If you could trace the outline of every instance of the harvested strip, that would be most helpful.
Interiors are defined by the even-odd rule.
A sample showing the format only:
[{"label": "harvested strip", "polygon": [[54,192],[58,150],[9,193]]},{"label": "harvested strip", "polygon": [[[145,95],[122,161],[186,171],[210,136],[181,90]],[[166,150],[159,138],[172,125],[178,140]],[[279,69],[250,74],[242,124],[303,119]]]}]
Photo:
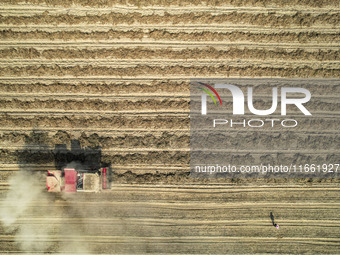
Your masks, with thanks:
[{"label": "harvested strip", "polygon": [[136,23],[141,24],[177,24],[181,23],[190,24],[194,24],[198,23],[202,24],[213,24],[230,23],[237,24],[241,23],[261,26],[286,27],[294,25],[305,26],[311,27],[310,26],[323,24],[335,26],[339,24],[340,20],[339,14],[333,13],[334,14],[325,13],[314,15],[308,13],[296,12],[288,15],[288,14],[279,15],[270,13],[255,13],[257,14],[233,11],[233,12],[215,15],[211,13],[195,13],[195,12],[180,14],[171,14],[165,11],[164,15],[154,14],[150,15],[146,15],[136,12],[126,14],[122,13],[112,12],[108,14],[96,15],[87,15],[83,16],[66,14],[56,15],[51,15],[47,12],[30,16],[4,16],[0,15],[0,24],[26,25],[31,24],[46,24],[50,25],[67,24],[73,25],[78,24],[109,24],[113,25],[120,24],[132,24]]},{"label": "harvested strip", "polygon": [[320,77],[329,78],[340,77],[339,69],[313,68],[309,66],[286,67],[259,67],[251,65],[245,66],[231,66],[227,65],[207,66],[185,66],[177,65],[162,67],[158,66],[138,65],[135,67],[117,68],[113,68],[106,66],[94,66],[90,65],[82,66],[74,66],[64,67],[56,65],[44,65],[34,66],[14,67],[10,66],[0,67],[0,75],[16,76],[29,75],[33,75],[40,76],[45,75],[62,76],[66,75],[79,76],[125,76],[152,75],[170,76],[174,74],[179,75],[201,76],[222,75],[227,77],[231,75],[236,76],[241,76],[245,77],[250,76],[255,76],[259,77],[263,76],[286,77]]},{"label": "harvested strip", "polygon": [[2,49],[7,48],[15,48],[19,47],[40,49],[60,49],[65,48],[70,49],[75,48],[79,49],[110,48],[129,48],[127,47],[136,48],[144,48],[161,49],[168,48],[173,50],[194,49],[208,49],[209,46],[219,50],[226,50],[230,48],[264,49],[271,50],[291,50],[291,51],[299,49],[308,51],[329,50],[337,50],[339,45],[330,43],[331,42],[317,43],[312,41],[306,42],[291,42],[287,43],[275,42],[258,42],[254,43],[250,42],[210,41],[196,41],[192,42],[188,41],[172,40],[171,41],[167,40],[148,40],[134,41],[126,39],[117,39],[93,42],[88,40],[82,41],[71,41],[55,40],[51,41],[47,40],[39,40],[39,44],[37,44],[37,40],[32,40],[18,41],[4,40],[0,42],[0,46]]},{"label": "harvested strip", "polygon": [[189,118],[185,117],[175,116],[164,116],[148,117],[136,116],[132,118],[130,117],[121,116],[105,117],[101,116],[89,117],[75,117],[77,116],[70,117],[66,116],[60,117],[50,117],[52,116],[44,117],[20,118],[12,117],[7,114],[3,114],[0,119],[0,126],[5,127],[3,126],[24,127],[31,126],[54,127],[101,127],[105,128],[109,127],[114,128],[133,128],[137,129],[144,128],[164,128],[187,129],[189,125]]},{"label": "harvested strip", "polygon": [[275,68],[282,67],[282,68],[300,66],[307,66],[315,68],[336,69],[340,69],[340,61],[314,61],[306,60],[307,61],[290,60],[292,61],[267,59],[267,61],[250,59],[135,59],[132,61],[128,59],[73,59],[72,61],[61,59],[19,59],[8,59],[0,60],[0,66],[4,67],[27,66],[55,66],[64,68],[74,66],[95,66],[99,67],[122,68],[142,66],[156,67],[173,66],[177,65],[186,67],[191,66],[199,67],[210,66],[214,67],[226,64],[230,66],[237,67],[251,66],[258,67],[265,67],[270,66]]},{"label": "harvested strip", "polygon": [[[16,84],[4,83],[0,83],[0,91],[5,92],[18,92],[22,93],[26,92],[41,93],[85,93],[89,94],[93,93],[98,94],[107,94],[107,93],[115,95],[116,94],[129,93],[127,94],[136,93],[170,93],[174,93],[178,92],[185,93],[189,96],[189,82],[158,81],[154,81],[150,84],[142,83],[123,83],[119,82],[115,83],[78,83],[74,84],[66,83],[53,82],[52,84],[40,83],[24,83]],[[339,87],[340,90],[340,84]]]},{"label": "harvested strip", "polygon": [[[0,135],[0,142],[16,144],[16,147],[30,144],[54,146],[56,144],[70,144],[72,139],[78,139],[82,146],[99,146],[104,149],[113,148],[150,148],[155,145],[158,148],[189,148],[189,134],[172,133],[164,131],[157,135],[153,134],[121,134],[114,135],[93,133],[89,134],[82,132],[79,137],[75,137],[72,132],[62,131],[55,131],[50,134],[46,132],[40,131],[38,132],[32,132],[28,134],[20,132],[7,132]],[[313,134],[296,133],[292,134],[282,133],[255,133],[251,135],[244,133],[228,133],[222,135],[220,139],[224,144],[230,148],[237,149],[261,148],[263,150],[269,150],[275,148],[281,148],[283,151],[291,148],[306,150],[324,150],[331,149],[336,150],[340,145],[340,138],[332,134]],[[265,143],[260,141],[266,141]]]},{"label": "harvested strip", "polygon": [[241,48],[232,47],[226,50],[220,50],[213,47],[202,49],[189,49],[175,50],[170,48],[162,49],[153,49],[145,47],[139,47],[127,48],[123,47],[117,48],[83,49],[71,49],[67,48],[61,49],[53,49],[39,50],[35,48],[10,48],[0,49],[0,58],[20,58],[33,59],[37,58],[52,59],[71,59],[75,58],[82,59],[120,58],[129,59],[148,59],[152,58],[187,59],[261,59],[305,60],[330,61],[340,60],[340,52],[337,50],[326,50],[310,51],[303,49],[288,50],[282,49],[269,50],[265,49],[259,49]]},{"label": "harvested strip", "polygon": [[[99,128],[124,129],[132,130],[147,129],[183,129],[188,130],[190,121],[189,117],[177,116],[165,116],[161,115],[157,116],[142,116],[138,115],[133,117],[121,116],[115,116],[109,117],[97,115],[98,116],[75,116],[75,114],[68,116],[52,116],[49,112],[44,116],[35,116],[31,114],[27,117],[18,116],[18,117],[7,114],[2,114],[0,120],[0,125],[2,128],[7,127],[25,128],[30,126],[34,126],[48,128]],[[298,126],[294,128],[294,131],[310,129],[314,131],[324,132],[326,126],[328,130],[338,130],[339,123],[337,118],[333,115],[331,115],[325,118],[325,114],[321,114],[318,116],[313,116],[313,118],[305,118],[300,115],[296,116],[292,116],[299,122]],[[287,128],[279,127],[274,130],[279,130],[280,132],[287,131]],[[247,126],[241,130],[251,130],[252,134],[255,129]],[[273,116],[279,120],[280,116]]]},{"label": "harvested strip", "polygon": [[[90,135],[83,133],[77,138],[82,146],[99,146],[104,149],[109,148],[150,148],[155,145],[158,148],[180,148],[189,147],[189,136],[187,135],[174,134],[165,131],[160,133],[159,135],[148,134],[144,135],[138,134],[132,135],[126,134],[115,136],[98,135],[97,133],[93,133]],[[54,145],[63,143],[66,144],[70,143],[73,135],[69,132],[58,131],[52,136],[44,132],[34,132],[28,135],[16,132],[12,133],[6,133],[0,136],[0,142],[9,141],[15,143],[29,144],[48,145],[53,147]]]},{"label": "harvested strip", "polygon": [[41,108],[45,109],[52,109],[79,110],[83,110],[87,109],[92,110],[97,110],[104,111],[109,110],[113,111],[126,110],[135,110],[137,111],[150,109],[153,110],[169,109],[173,108],[179,110],[189,110],[189,100],[180,99],[176,100],[167,99],[161,100],[154,99],[138,100],[105,101],[99,99],[69,100],[57,100],[53,99],[45,100],[34,99],[33,101],[23,101],[15,99],[10,100],[6,100],[0,99],[0,108],[10,108],[37,109]]},{"label": "harvested strip", "polygon": [[[116,152],[102,155],[102,162],[108,163],[119,164],[127,163],[132,164],[136,163],[137,164],[150,162],[162,164],[170,163],[175,162],[182,165],[183,164],[188,165],[189,161],[189,153],[180,151],[153,151],[138,153],[139,152],[124,153],[120,154]],[[12,163],[21,162],[39,164],[50,163],[54,162],[54,154],[52,150],[20,150],[13,151],[5,149],[0,149],[0,153],[1,163]]]},{"label": "harvested strip", "polygon": [[[241,152],[237,150],[233,151],[229,151],[224,157],[233,165],[241,165],[247,162],[253,162],[253,164],[282,164],[282,162],[301,162],[302,165],[311,162],[318,164],[322,164],[325,162],[339,162],[340,156],[328,150],[326,154],[324,150],[309,152],[311,151],[288,151],[278,153],[274,151],[269,153],[265,151],[258,150]],[[188,151],[174,150],[142,151],[137,149],[130,152],[128,151],[123,152],[115,151],[111,152],[107,151],[102,153],[102,159],[104,163],[121,164],[127,163],[130,164],[140,164],[150,162],[161,164],[169,164],[175,162],[181,165],[189,165],[190,155]],[[28,148],[21,150],[0,149],[0,153],[1,163],[10,164],[18,162],[32,164],[44,164],[54,162],[54,154],[53,150],[36,150]]]},{"label": "harvested strip", "polygon": [[260,42],[264,41],[283,42],[306,42],[310,41],[317,42],[330,42],[335,43],[340,41],[339,33],[303,32],[282,32],[272,33],[250,32],[242,32],[238,31],[226,32],[212,32],[208,31],[194,32],[172,32],[162,29],[154,29],[148,32],[141,30],[143,29],[123,31],[119,31],[111,29],[107,31],[84,32],[79,30],[49,32],[40,30],[24,31],[16,31],[9,29],[0,31],[0,39],[7,40],[47,39],[52,40],[94,40],[104,40],[126,38],[135,40],[137,39],[141,40],[147,38],[158,40],[170,40],[193,41],[243,41]]},{"label": "harvested strip", "polygon": [[[189,96],[190,82],[188,81],[168,81],[170,80],[158,81],[154,80],[149,84],[142,81],[140,83],[122,82],[107,82],[96,83],[88,82],[64,83],[60,82],[44,83],[32,83],[28,81],[25,83],[13,83],[9,81],[6,83],[0,83],[0,92],[5,93],[19,93],[21,94],[26,93],[55,94],[66,94],[70,95],[85,94],[87,95],[92,94],[98,95],[109,94],[114,96],[119,95],[125,95],[138,94],[142,95],[146,94],[165,95],[170,93],[174,95],[174,96],[180,94]],[[313,91],[313,95],[340,95],[340,82],[335,80],[331,81],[329,80],[326,85],[321,79],[318,85],[315,80],[316,85],[312,87]],[[268,85],[264,84],[256,86],[256,91],[264,91],[271,92],[270,87],[268,91]],[[282,84],[277,87],[280,88]]]},{"label": "harvested strip", "polygon": [[[131,110],[140,111],[149,111],[147,110],[156,111],[169,110],[173,109],[181,112],[184,110],[189,111],[189,105],[190,101],[189,98],[185,99],[179,99],[175,100],[171,99],[157,100],[158,99],[133,100],[133,97],[129,100],[125,99],[121,100],[105,101],[98,99],[92,99],[74,100],[76,99],[64,100],[51,99],[43,100],[38,99],[30,100],[19,100],[15,98],[9,100],[0,98],[0,108],[3,112],[6,109],[44,109],[44,111],[48,111],[49,109],[68,110],[97,110],[103,113],[106,111],[127,111]],[[308,108],[315,113],[318,111],[335,112],[340,112],[340,103],[335,103],[333,101],[313,99],[313,101],[308,103]],[[266,101],[262,99],[255,99],[253,102],[255,108],[263,109],[268,106],[268,98]],[[232,109],[233,103],[231,102],[225,102],[224,104],[228,109]],[[296,107],[291,113],[296,112],[300,111]]]}]

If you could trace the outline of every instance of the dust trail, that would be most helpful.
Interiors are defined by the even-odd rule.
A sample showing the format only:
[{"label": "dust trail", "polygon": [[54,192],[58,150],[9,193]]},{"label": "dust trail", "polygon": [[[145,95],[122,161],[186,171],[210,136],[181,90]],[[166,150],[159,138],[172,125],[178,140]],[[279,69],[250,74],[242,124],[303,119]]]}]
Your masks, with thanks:
[{"label": "dust trail", "polygon": [[[0,212],[0,220],[8,233],[15,234],[14,240],[20,250],[26,254],[30,254],[34,252],[48,252],[55,251],[62,254],[78,254],[87,255],[91,254],[80,229],[70,227],[71,217],[74,215],[79,215],[76,208],[72,207],[72,202],[68,203],[67,209],[54,206],[57,202],[54,196],[47,193],[44,183],[46,176],[43,174],[38,174],[31,171],[25,171],[21,170],[14,176],[9,179],[10,189],[1,205]],[[76,198],[72,198],[64,195],[60,198],[66,202]],[[54,225],[50,222],[52,218]],[[71,194],[72,197],[77,194]]]},{"label": "dust trail", "polygon": [[8,227],[14,224],[17,220],[26,210],[30,205],[31,202],[37,199],[42,196],[42,188],[39,182],[36,174],[20,171],[21,172],[9,179],[10,190],[9,191],[4,202],[4,206],[1,207],[0,212],[0,217],[2,222],[4,226]]},{"label": "dust trail", "polygon": [[38,225],[32,223],[22,224],[17,223],[23,217],[30,217],[32,208],[38,206],[40,201],[46,200],[47,198],[43,191],[44,187],[40,184],[43,179],[43,176],[29,171],[21,171],[9,179],[10,189],[0,209],[0,218],[2,223],[9,232],[15,232],[15,240],[22,251],[27,252],[46,250],[50,247],[49,236],[50,232],[53,230],[50,224],[39,224]]}]

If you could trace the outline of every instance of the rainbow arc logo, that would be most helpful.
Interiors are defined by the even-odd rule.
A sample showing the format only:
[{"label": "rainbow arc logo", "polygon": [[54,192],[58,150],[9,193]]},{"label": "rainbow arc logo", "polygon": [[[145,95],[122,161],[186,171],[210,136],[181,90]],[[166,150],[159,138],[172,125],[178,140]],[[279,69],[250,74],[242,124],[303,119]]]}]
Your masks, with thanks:
[{"label": "rainbow arc logo", "polygon": [[206,87],[207,88],[208,88],[208,89],[202,88],[200,86],[199,89],[200,89],[208,94],[213,100],[215,104],[216,106],[217,104],[217,103],[212,93],[208,90],[209,88],[217,97],[218,98],[221,105],[222,107],[222,102],[220,97],[216,90],[211,86],[205,83],[200,82],[198,83]]}]

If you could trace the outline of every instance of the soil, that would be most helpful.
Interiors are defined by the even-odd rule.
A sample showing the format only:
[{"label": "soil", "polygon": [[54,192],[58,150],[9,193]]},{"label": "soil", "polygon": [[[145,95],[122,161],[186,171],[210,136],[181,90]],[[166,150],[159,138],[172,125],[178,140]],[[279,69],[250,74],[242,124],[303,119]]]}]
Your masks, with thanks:
[{"label": "soil", "polygon": [[[339,204],[340,178],[193,178],[190,174],[190,103],[190,81],[194,78],[298,78],[319,79],[300,85],[312,91],[312,100],[306,105],[313,114],[313,119],[301,116],[298,109],[288,109],[289,113],[300,123],[291,133],[284,128],[254,130],[250,127],[229,130],[215,139],[223,142],[231,150],[226,157],[233,164],[259,160],[265,163],[339,163],[340,66],[339,33],[340,12],[338,0],[253,0],[249,1],[185,0],[172,1],[154,0],[105,0],[99,1],[77,0],[3,0],[0,15],[0,209],[14,207],[6,204],[6,198],[14,189],[13,178],[28,172],[38,176],[56,168],[56,145],[63,144],[70,148],[72,140],[77,140],[83,148],[100,149],[101,162],[113,165],[112,189],[98,193],[50,194],[45,191],[20,205],[26,206],[11,228],[0,223],[0,254],[271,254],[339,254]],[[259,97],[254,102],[255,109],[268,107],[267,95],[272,91],[265,81],[253,87]],[[273,226],[270,213],[274,216],[279,229]],[[45,187],[44,175],[39,182],[41,190]],[[29,183],[28,194],[33,194],[34,187]],[[275,113],[270,117],[281,119],[282,115]],[[226,102],[224,106],[231,110],[232,103]],[[278,90],[287,85],[279,83]]]}]

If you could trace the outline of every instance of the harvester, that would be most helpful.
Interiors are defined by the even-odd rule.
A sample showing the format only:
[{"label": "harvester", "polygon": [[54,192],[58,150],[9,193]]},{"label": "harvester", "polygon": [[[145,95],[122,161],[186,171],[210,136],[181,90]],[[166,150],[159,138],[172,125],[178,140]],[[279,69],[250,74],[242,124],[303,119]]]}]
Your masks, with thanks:
[{"label": "harvester", "polygon": [[76,170],[73,168],[65,168],[62,170],[56,170],[48,171],[47,180],[47,190],[50,192],[62,192],[60,191],[69,192],[98,192],[105,189],[110,189],[110,185],[109,178],[110,168],[102,168],[98,171],[94,173],[87,170]]},{"label": "harvester", "polygon": [[56,145],[54,153],[55,157],[55,163],[57,170],[49,170],[47,173],[47,190],[50,192],[99,192],[99,191],[111,188],[111,173],[112,173],[110,164],[101,163],[101,148],[88,148],[82,149],[78,140],[71,140],[71,150],[68,150],[65,144]]}]

